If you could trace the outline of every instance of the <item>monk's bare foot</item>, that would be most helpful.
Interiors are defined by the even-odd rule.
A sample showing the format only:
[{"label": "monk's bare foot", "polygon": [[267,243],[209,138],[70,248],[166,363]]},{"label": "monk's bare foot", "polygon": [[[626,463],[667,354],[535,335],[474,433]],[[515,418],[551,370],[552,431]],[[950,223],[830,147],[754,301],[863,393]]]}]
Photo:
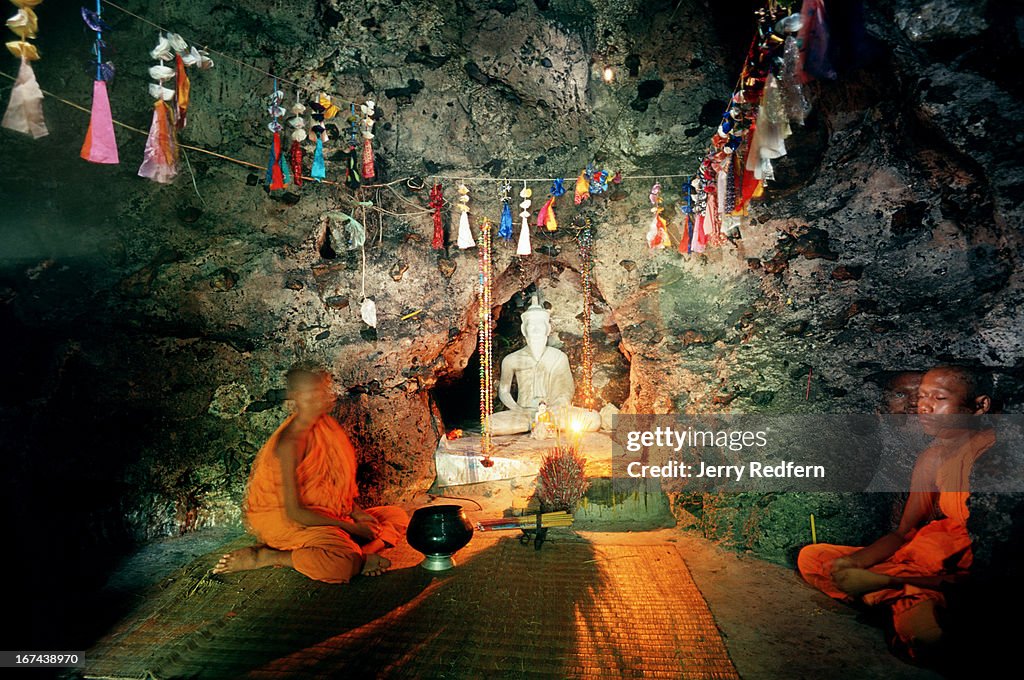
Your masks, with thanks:
[{"label": "monk's bare foot", "polygon": [[272,549],[266,546],[260,545],[238,549],[222,556],[212,571],[216,574],[237,572],[241,571],[252,570],[274,565],[287,566],[290,562],[290,553]]},{"label": "monk's bare foot", "polygon": [[886,575],[876,573],[866,569],[850,568],[833,573],[833,578],[836,584],[843,592],[856,597],[872,592],[884,589],[892,585],[892,578]]},{"label": "monk's bare foot", "polygon": [[391,567],[391,561],[377,554],[368,554],[365,558],[364,566],[361,573],[367,576],[377,576],[383,574]]}]

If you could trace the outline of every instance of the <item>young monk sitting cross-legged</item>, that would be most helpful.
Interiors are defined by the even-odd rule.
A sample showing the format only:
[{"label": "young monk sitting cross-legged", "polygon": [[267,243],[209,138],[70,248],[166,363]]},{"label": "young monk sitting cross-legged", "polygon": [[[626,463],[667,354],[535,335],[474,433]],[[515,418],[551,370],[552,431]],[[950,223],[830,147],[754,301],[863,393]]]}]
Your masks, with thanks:
[{"label": "young monk sitting cross-legged", "polygon": [[294,368],[287,373],[288,392],[297,409],[266,442],[253,463],[244,508],[246,524],[263,544],[234,551],[223,556],[214,569],[214,573],[226,573],[272,566],[292,567],[309,578],[330,583],[345,583],[357,574],[376,576],[389,569],[390,561],[378,554],[384,548],[395,545],[404,535],[409,516],[395,505],[362,510],[353,502],[357,495],[355,451],[343,429],[327,412],[334,402],[330,376],[321,370]]},{"label": "young monk sitting cross-legged", "polygon": [[973,463],[995,444],[994,430],[984,427],[981,416],[991,408],[990,388],[983,384],[981,377],[962,367],[946,366],[929,370],[921,381],[917,402],[922,429],[935,440],[919,455],[912,473],[910,493],[898,528],[864,548],[823,544],[810,545],[802,549],[797,560],[801,575],[811,584],[836,599],[851,602],[859,599],[870,605],[888,605],[892,610],[895,633],[911,654],[935,650],[944,633],[940,620],[947,587],[964,580],[972,563],[972,541],[967,529],[969,482]]}]

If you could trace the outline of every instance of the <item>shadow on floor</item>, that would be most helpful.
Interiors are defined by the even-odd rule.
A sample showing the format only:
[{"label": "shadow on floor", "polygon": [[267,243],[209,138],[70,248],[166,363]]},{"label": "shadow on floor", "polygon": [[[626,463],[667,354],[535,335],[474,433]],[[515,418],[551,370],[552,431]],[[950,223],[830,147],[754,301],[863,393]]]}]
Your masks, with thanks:
[{"label": "shadow on floor", "polygon": [[396,569],[380,578],[360,578],[344,586],[315,583],[288,569],[267,569],[212,578],[206,573],[216,556],[209,555],[181,570],[87,654],[85,677],[284,677],[330,677],[360,673],[372,677],[623,677],[656,670],[670,677],[737,677],[711,616],[676,550],[670,546],[597,546],[581,541],[550,541],[539,551],[515,541],[476,538],[459,556],[460,565],[450,572],[432,573],[418,568],[419,556],[406,546],[390,553]]}]

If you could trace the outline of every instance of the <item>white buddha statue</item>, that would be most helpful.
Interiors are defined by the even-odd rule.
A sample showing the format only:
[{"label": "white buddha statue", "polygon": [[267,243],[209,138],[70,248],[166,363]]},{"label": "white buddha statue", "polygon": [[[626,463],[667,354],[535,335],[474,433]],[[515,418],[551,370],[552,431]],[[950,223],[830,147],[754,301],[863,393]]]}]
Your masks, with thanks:
[{"label": "white buddha statue", "polygon": [[[558,349],[547,344],[551,330],[549,312],[540,305],[538,297],[534,294],[531,306],[522,313],[521,331],[526,340],[526,347],[509,354],[502,360],[499,380],[498,397],[509,410],[493,413],[491,422],[493,435],[503,435],[529,432],[540,404],[544,402],[557,428],[564,431],[587,432],[597,431],[601,424],[599,413],[570,405],[574,392],[574,382],[567,355]],[[516,397],[511,396],[513,380],[517,387]]]}]

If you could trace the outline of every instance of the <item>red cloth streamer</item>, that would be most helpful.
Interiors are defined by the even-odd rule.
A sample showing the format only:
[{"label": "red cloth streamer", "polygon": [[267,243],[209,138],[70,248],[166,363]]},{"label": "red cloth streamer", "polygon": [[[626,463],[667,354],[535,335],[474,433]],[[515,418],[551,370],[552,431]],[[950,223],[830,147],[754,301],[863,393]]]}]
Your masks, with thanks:
[{"label": "red cloth streamer", "polygon": [[552,232],[558,230],[557,220],[554,211],[555,197],[551,196],[542,207],[538,213],[536,225],[539,227],[546,227],[547,231]]},{"label": "red cloth streamer", "polygon": [[298,187],[302,185],[303,163],[303,150],[298,141],[293,140],[289,152],[289,166],[291,170],[293,184]]},{"label": "red cloth streamer", "polygon": [[707,243],[707,236],[704,230],[704,215],[698,215],[694,222],[694,228],[690,251],[699,253],[704,251]]},{"label": "red cloth streamer", "polygon": [[658,210],[654,217],[651,232],[651,237],[648,242],[650,248],[661,248],[671,245],[667,230],[667,222]]},{"label": "red cloth streamer", "polygon": [[441,211],[443,206],[443,193],[441,184],[436,184],[431,188],[429,205],[434,211],[433,217],[434,225],[434,233],[432,243],[433,248],[439,250],[444,248],[444,234]]},{"label": "red cloth streamer", "polygon": [[678,252],[681,254],[687,254],[690,252],[691,238],[690,228],[693,216],[686,214],[680,227],[680,239],[678,247]]},{"label": "red cloth streamer", "polygon": [[269,189],[272,190],[284,189],[285,185],[282,171],[280,166],[281,152],[281,141],[279,132],[275,132],[273,138],[273,149],[272,154],[273,160],[270,168],[272,180]]},{"label": "red cloth streamer", "polygon": [[176,64],[176,114],[175,121],[177,129],[183,129],[186,124],[186,116],[190,98],[190,82],[186,72],[185,65],[180,54],[175,56]]},{"label": "red cloth streamer", "polygon": [[362,162],[362,176],[364,180],[375,178],[374,155],[372,147],[372,141],[368,138],[364,138]]}]

